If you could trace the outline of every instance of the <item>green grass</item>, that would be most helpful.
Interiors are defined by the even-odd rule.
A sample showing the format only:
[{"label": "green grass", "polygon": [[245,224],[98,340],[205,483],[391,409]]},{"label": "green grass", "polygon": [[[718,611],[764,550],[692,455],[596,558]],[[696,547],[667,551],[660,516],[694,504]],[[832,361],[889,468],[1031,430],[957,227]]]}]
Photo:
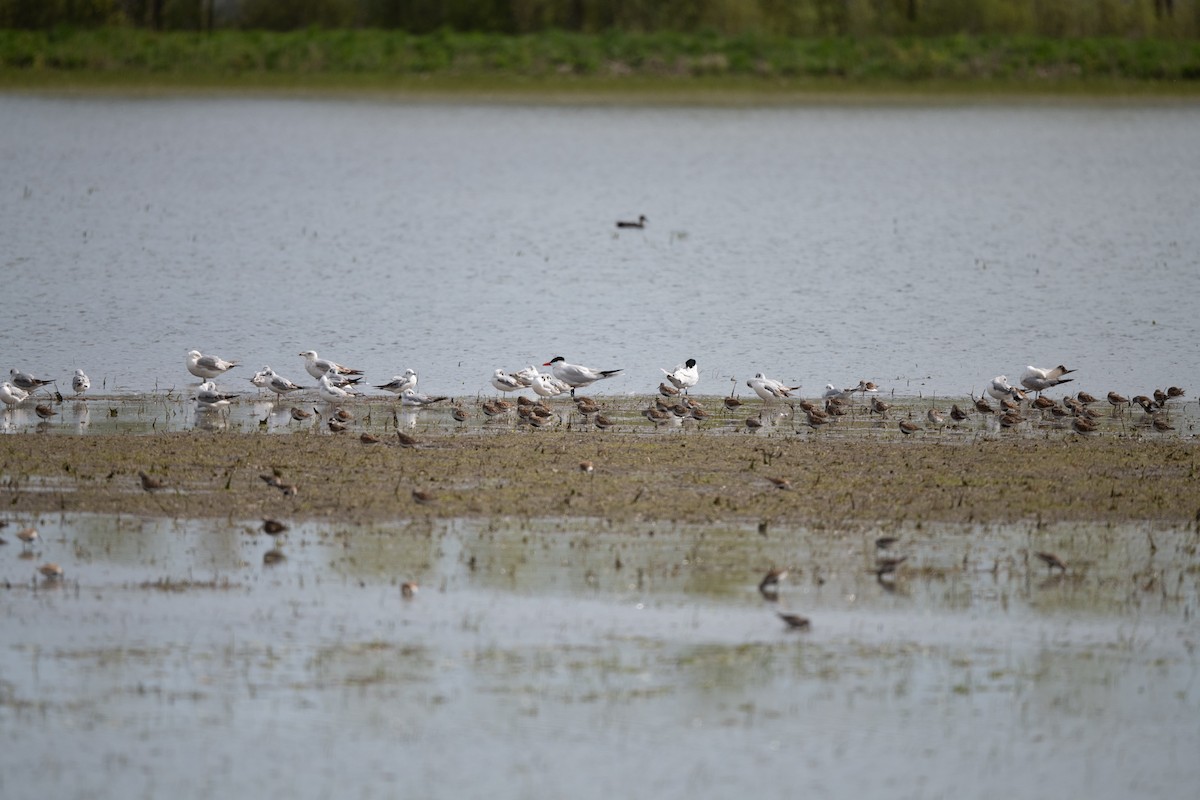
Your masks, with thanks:
[{"label": "green grass", "polygon": [[520,36],[442,32],[421,36],[378,30],[311,30],[283,33],[221,30],[214,33],[155,33],[129,27],[84,30],[0,31],[0,86],[11,88],[226,88],[464,92],[614,92],[651,95],[721,91],[780,94],[836,91],[972,91],[1168,93],[1195,94],[1200,87],[1200,42],[1143,39],[1046,39],[1019,37],[869,38],[792,39],[752,35],[725,37],[712,34],[573,34],[554,32]]}]

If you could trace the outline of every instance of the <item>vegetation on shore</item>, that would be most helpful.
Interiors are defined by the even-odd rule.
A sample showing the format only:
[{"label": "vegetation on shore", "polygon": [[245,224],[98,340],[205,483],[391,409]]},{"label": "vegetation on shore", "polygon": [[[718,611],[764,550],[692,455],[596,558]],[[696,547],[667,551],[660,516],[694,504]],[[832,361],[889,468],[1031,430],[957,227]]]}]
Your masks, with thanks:
[{"label": "vegetation on shore", "polygon": [[226,30],[163,33],[128,27],[104,27],[91,29],[0,30],[0,84],[10,88],[63,86],[198,87],[228,86],[413,90],[426,86],[436,90],[539,91],[730,89],[743,92],[884,89],[916,91],[932,88],[1042,92],[1070,90],[1192,94],[1200,87],[1200,41],[1114,38],[1060,39],[1019,36],[875,37],[794,38],[756,34],[608,33],[597,35],[551,31],[525,35],[441,32],[418,36],[398,31],[353,29],[280,32]]}]

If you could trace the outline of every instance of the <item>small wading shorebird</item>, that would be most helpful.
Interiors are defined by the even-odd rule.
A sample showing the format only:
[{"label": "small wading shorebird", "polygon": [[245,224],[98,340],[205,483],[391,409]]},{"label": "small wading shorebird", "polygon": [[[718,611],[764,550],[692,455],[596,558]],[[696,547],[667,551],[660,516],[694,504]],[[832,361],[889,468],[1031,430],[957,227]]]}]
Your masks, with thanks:
[{"label": "small wading shorebird", "polygon": [[808,618],[798,614],[783,612],[777,612],[778,617],[784,622],[789,630],[801,630],[806,631],[811,629],[811,622]]},{"label": "small wading shorebird", "polygon": [[613,377],[621,373],[624,369],[599,370],[566,362],[562,356],[556,356],[542,366],[550,366],[553,376],[567,385],[573,397],[576,388],[583,388],[601,380]]},{"label": "small wading shorebird", "polygon": [[644,215],[640,215],[637,221],[621,220],[617,221],[616,226],[618,228],[625,228],[640,229],[644,228],[649,219]]},{"label": "small wading shorebird", "polygon": [[187,353],[185,363],[189,373],[204,380],[210,380],[219,377],[229,370],[239,365],[240,362],[226,360],[217,356],[205,355],[196,350],[192,350]]},{"label": "small wading shorebird", "polygon": [[1067,565],[1063,560],[1053,553],[1039,551],[1034,553],[1037,558],[1047,565],[1049,572],[1057,569],[1064,574],[1067,569]]}]

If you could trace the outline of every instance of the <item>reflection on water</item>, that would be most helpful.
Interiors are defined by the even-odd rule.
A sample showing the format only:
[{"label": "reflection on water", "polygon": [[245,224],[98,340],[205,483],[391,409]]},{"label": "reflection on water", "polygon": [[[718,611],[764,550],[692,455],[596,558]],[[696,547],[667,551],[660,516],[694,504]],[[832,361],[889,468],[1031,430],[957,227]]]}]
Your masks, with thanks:
[{"label": "reflection on water", "polygon": [[[1195,226],[1198,108],[1180,106],[716,109],[454,107],[321,101],[54,99],[0,96],[0,133],[6,170],[0,192],[8,328],[4,364],[67,381],[76,367],[85,367],[98,394],[184,389],[184,354],[193,347],[243,362],[221,381],[223,390],[241,390],[261,363],[296,378],[303,349],[364,369],[373,384],[413,367],[430,394],[486,393],[490,374],[555,357],[626,373],[604,384],[605,394],[647,393],[663,378],[659,370],[696,357],[704,393],[720,394],[760,370],[808,391],[870,379],[903,394],[968,395],[997,375],[1065,362],[1094,390],[1135,394],[1192,380],[1200,371],[1194,341],[1199,330],[1187,298],[1200,295],[1200,226]],[[651,220],[646,230],[617,231],[614,220],[643,213]]]},{"label": "reflection on water", "polygon": [[[1200,540],[1194,531],[1132,526],[908,526],[887,553],[907,557],[892,577],[876,577],[879,530],[772,529],[766,537],[750,526],[613,525],[597,520],[407,520],[362,526],[304,522],[274,538],[260,532],[258,520],[193,521],[83,516],[9,519],[14,526],[36,525],[43,536],[31,559],[0,551],[4,643],[0,651],[0,744],[15,765],[0,778],[6,796],[73,795],[85,784],[93,796],[342,795],[387,796],[400,780],[418,794],[603,797],[617,792],[655,795],[884,795],[908,786],[921,796],[993,797],[998,787],[1022,797],[1179,795],[1198,778],[1195,609],[1200,598]],[[756,588],[767,566],[790,566],[775,602]],[[775,615],[782,608],[810,615],[812,632],[790,632]],[[64,582],[34,581],[34,568],[45,559],[65,565]],[[1031,552],[1054,551],[1068,564],[1065,574],[1049,571]],[[262,556],[277,547],[287,559],[265,566]],[[404,580],[421,584],[415,597],[402,597]]]}]

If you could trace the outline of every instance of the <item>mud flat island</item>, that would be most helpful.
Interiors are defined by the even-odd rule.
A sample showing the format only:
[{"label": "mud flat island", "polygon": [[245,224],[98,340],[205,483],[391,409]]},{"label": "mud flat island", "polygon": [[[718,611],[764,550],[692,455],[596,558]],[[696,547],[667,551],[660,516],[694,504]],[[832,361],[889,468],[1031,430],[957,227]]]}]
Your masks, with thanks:
[{"label": "mud flat island", "polygon": [[[443,425],[437,413],[421,412],[432,423],[410,431],[416,442],[403,447],[388,414],[375,414],[387,421],[333,435],[313,424],[279,435],[241,430],[185,431],[132,435],[14,433],[0,437],[0,499],[7,515],[55,512],[89,512],[201,518],[276,516],[314,520],[379,521],[412,517],[485,518],[496,516],[661,520],[702,523],[763,520],[809,526],[918,522],[1150,522],[1188,526],[1200,518],[1196,440],[1185,430],[1167,437],[1118,428],[1090,437],[1059,429],[987,433],[976,428],[901,436],[894,421],[842,422],[840,431],[779,424],[753,435],[730,419],[670,431],[627,417],[612,430],[600,431],[581,421],[542,431],[516,427],[453,427],[447,408]],[[160,490],[144,491],[138,476],[142,470],[165,484]],[[266,482],[274,475],[278,484],[296,486],[294,495]],[[787,479],[787,488],[778,488],[770,478]],[[420,503],[417,491],[433,495]]]}]

